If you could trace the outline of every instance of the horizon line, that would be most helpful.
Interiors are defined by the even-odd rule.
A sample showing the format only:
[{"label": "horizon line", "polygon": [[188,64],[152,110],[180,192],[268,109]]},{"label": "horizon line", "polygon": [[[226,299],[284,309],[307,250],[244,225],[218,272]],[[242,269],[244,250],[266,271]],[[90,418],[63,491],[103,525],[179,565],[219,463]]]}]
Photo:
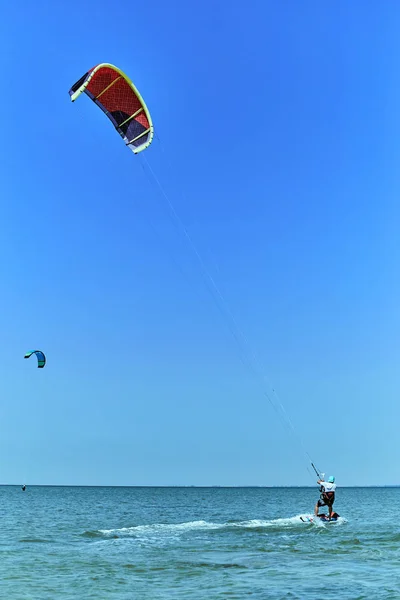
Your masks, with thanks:
[{"label": "horizon line", "polygon": [[[53,484],[49,483],[41,484],[34,483],[28,484],[6,483],[0,483],[0,487],[22,487],[23,484],[27,487],[76,487],[99,488],[180,488],[185,489],[189,488],[212,489],[218,488],[225,489],[301,489],[308,488],[313,489],[319,484],[311,485],[224,485],[194,485],[190,484],[184,485],[167,484],[163,485],[155,484],[148,485],[132,484]],[[341,489],[366,488],[395,488],[400,487],[400,484],[367,484],[363,485],[343,485],[337,486]]]}]

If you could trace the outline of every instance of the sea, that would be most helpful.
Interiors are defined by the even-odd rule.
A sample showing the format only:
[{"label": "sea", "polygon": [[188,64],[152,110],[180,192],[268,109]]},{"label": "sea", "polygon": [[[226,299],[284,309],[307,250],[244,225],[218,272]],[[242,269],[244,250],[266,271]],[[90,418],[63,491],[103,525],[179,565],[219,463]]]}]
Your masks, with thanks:
[{"label": "sea", "polygon": [[0,486],[0,599],[96,600],[243,599],[387,600],[400,598],[400,488],[338,488],[334,509],[341,515],[337,523],[303,523],[299,516],[311,515],[319,493],[317,488],[134,487],[72,487],[28,486],[24,493],[18,486]]}]

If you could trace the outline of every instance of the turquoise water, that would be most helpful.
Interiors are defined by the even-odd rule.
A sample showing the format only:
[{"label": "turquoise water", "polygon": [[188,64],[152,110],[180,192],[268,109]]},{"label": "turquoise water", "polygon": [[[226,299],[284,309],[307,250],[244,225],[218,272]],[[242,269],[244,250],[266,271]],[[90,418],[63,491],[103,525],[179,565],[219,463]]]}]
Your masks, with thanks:
[{"label": "turquoise water", "polygon": [[266,599],[398,599],[400,595],[400,531],[397,513],[400,502],[400,488],[338,488],[335,508],[343,518],[335,524],[304,524],[298,516],[311,513],[318,494],[317,488],[180,488],[32,487],[24,492],[18,487],[0,487],[1,524],[0,533],[0,597],[10,599],[100,599],[127,600],[243,598]]}]

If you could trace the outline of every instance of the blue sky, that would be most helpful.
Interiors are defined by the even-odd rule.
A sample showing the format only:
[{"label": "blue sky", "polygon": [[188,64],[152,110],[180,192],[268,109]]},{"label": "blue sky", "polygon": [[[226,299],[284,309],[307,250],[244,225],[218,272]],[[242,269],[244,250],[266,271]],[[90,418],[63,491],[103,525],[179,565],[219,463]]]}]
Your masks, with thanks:
[{"label": "blue sky", "polygon": [[[318,466],[344,485],[397,483],[400,370],[399,201],[399,94],[398,73],[400,6],[362,0],[327,2],[306,1],[194,2],[150,0],[146,3],[87,1],[50,4],[24,1],[3,7],[0,32],[2,79],[2,202],[1,237],[2,306],[0,483],[147,485],[308,485],[313,483],[297,434]],[[140,158],[129,152],[106,118],[85,96],[72,105],[67,91],[90,67],[101,62],[115,63],[132,78],[148,104],[159,136],[145,154],[227,304],[219,307],[217,294],[209,294],[199,262]],[[276,390],[295,428],[296,436],[278,417],[262,391]],[[40,371],[22,357],[27,349],[45,350],[49,364]],[[265,384],[242,361],[241,349],[248,357],[254,352],[270,383]],[[230,330],[238,331],[227,310],[248,339],[237,345]]]}]

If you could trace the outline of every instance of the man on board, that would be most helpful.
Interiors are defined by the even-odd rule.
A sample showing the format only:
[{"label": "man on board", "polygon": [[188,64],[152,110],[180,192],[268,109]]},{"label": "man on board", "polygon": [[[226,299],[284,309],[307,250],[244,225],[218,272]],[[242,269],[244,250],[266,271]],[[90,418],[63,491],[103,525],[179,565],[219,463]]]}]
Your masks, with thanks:
[{"label": "man on board", "polygon": [[333,505],[335,498],[335,489],[336,491],[335,476],[329,476],[328,481],[324,481],[320,479],[316,482],[320,485],[320,490],[321,492],[320,497],[315,506],[314,512],[315,516],[319,516],[318,513],[319,507],[326,506],[328,507],[328,518],[331,519],[333,514]]}]

